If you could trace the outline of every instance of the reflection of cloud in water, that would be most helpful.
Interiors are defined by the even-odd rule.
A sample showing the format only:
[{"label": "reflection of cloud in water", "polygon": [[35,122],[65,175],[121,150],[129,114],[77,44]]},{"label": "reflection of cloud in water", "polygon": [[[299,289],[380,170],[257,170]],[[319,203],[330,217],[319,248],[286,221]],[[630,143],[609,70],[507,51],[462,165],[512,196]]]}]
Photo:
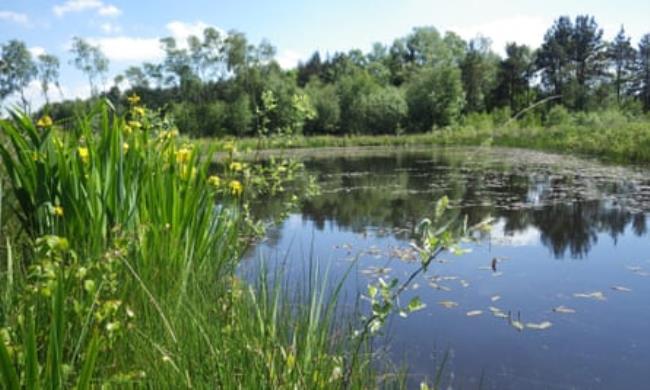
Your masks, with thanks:
[{"label": "reflection of cloud in water", "polygon": [[513,232],[514,231],[506,231],[506,219],[500,218],[497,222],[493,224],[490,234],[490,239],[492,244],[495,245],[516,247],[523,246],[530,246],[537,245],[540,240],[540,233],[538,229],[529,226],[522,230]]}]

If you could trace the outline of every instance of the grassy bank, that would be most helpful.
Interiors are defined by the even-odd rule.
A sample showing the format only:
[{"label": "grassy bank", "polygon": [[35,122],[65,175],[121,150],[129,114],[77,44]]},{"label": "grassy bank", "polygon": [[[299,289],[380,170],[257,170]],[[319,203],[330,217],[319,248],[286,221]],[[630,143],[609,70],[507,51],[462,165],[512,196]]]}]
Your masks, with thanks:
[{"label": "grassy bank", "polygon": [[[531,123],[524,121],[514,121],[506,123],[498,123],[488,115],[471,117],[465,120],[463,124],[420,134],[390,135],[378,135],[338,136],[326,135],[235,139],[235,143],[240,150],[255,149],[259,148],[268,149],[373,146],[474,145],[487,145],[526,148],[592,156],[623,163],[650,163],[650,118],[642,116],[628,116],[616,111],[599,113],[560,114],[557,118],[550,118],[544,126],[537,121]],[[202,139],[197,142],[202,145],[213,145],[212,139]]]},{"label": "grassy bank", "polygon": [[117,116],[105,103],[64,131],[46,117],[35,123],[28,117],[17,113],[0,123],[2,131],[2,258],[0,265],[0,381],[3,388],[93,388],[103,386],[163,388],[371,388],[382,384],[364,347],[352,358],[348,346],[352,339],[351,330],[338,316],[337,298],[321,275],[314,275],[311,289],[295,297],[281,287],[277,274],[272,285],[261,271],[256,282],[246,283],[235,275],[238,259],[255,227],[245,206],[252,196],[269,196],[291,173],[290,164],[279,163],[257,167],[234,160],[232,152],[221,161],[218,176],[212,173],[212,156],[178,140],[172,124],[142,108],[134,97],[126,117]]}]

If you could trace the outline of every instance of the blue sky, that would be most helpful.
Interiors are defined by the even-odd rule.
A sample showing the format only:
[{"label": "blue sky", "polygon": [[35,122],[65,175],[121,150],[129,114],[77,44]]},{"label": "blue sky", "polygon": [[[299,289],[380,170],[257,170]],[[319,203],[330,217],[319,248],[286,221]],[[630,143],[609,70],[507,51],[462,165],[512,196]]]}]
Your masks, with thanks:
[{"label": "blue sky", "polygon": [[[389,43],[395,38],[407,34],[413,26],[432,25],[442,31],[451,30],[468,39],[480,34],[493,38],[493,50],[500,52],[507,41],[512,40],[534,46],[539,45],[545,31],[559,15],[593,14],[608,38],[613,37],[622,23],[635,42],[645,33],[650,32],[650,0],[589,1],[567,0],[528,1],[506,0],[481,1],[477,0],[434,1],[416,0],[353,0],[305,1],[290,0],[256,1],[245,0],[229,1],[187,0],[183,1],[101,0],[0,0],[0,43],[15,38],[25,41],[34,53],[47,52],[58,55],[62,62],[62,82],[66,97],[88,95],[88,88],[82,75],[68,64],[70,57],[67,51],[72,37],[81,36],[100,46],[111,61],[109,81],[127,66],[145,61],[158,61],[162,56],[157,42],[160,37],[171,36],[184,40],[189,34],[198,33],[206,26],[214,26],[224,30],[235,29],[246,33],[250,41],[257,43],[263,38],[268,38],[277,49],[277,59],[285,67],[295,66],[298,60],[305,59],[316,49],[326,52],[356,48],[368,50],[373,42]],[[38,90],[35,84],[32,95],[38,100]]]}]

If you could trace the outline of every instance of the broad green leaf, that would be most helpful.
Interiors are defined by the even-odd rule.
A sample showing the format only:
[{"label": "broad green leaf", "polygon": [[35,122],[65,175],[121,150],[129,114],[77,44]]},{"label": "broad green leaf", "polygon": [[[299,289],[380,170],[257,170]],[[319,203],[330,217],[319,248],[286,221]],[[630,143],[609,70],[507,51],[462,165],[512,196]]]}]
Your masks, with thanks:
[{"label": "broad green leaf", "polygon": [[424,309],[427,305],[423,303],[419,297],[414,297],[409,303],[407,307],[408,312],[411,313]]}]

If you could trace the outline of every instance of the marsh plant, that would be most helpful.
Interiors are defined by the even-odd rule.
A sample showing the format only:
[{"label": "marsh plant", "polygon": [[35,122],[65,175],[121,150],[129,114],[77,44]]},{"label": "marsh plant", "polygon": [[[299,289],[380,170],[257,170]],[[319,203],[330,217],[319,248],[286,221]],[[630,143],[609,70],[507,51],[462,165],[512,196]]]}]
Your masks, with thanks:
[{"label": "marsh plant", "polygon": [[[247,212],[250,199],[284,191],[286,182],[296,175],[301,165],[280,159],[263,165],[237,161],[234,145],[223,145],[230,153],[214,161],[213,154],[178,139],[174,123],[140,105],[138,96],[131,96],[128,113],[119,116],[106,101],[64,129],[45,116],[37,121],[17,112],[2,122],[3,200],[3,255],[0,318],[0,371],[4,388],[88,388],[100,384],[137,384],[149,386],[198,387],[215,386],[228,388],[255,384],[270,387],[327,387],[337,380],[335,345],[327,336],[333,329],[333,318],[324,318],[314,310],[324,304],[322,299],[308,300],[305,311],[282,312],[290,305],[285,296],[261,282],[256,286],[242,282],[234,273],[241,252],[259,227]],[[355,384],[372,380],[369,369],[356,371]]]}]

